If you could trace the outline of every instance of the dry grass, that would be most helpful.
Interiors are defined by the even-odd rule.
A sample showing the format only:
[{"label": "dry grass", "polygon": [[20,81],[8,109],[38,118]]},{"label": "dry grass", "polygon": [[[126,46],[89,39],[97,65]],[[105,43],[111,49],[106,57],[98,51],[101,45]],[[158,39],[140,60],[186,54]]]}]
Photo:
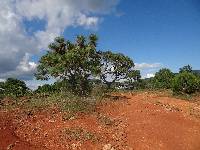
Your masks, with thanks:
[{"label": "dry grass", "polygon": [[96,134],[91,132],[79,127],[74,127],[76,128],[67,128],[63,130],[63,134],[65,137],[67,139],[71,141],[90,141],[94,142],[99,141],[99,139],[96,135]]}]

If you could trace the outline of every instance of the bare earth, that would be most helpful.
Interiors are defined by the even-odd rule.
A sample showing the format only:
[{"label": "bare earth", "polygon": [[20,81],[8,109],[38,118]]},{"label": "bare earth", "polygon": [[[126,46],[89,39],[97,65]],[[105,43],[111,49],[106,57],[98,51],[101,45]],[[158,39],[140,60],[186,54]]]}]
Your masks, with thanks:
[{"label": "bare earth", "polygon": [[0,111],[0,150],[12,149],[15,150],[43,150],[47,149],[54,150],[64,150],[68,149],[81,150],[118,150],[116,149],[125,150],[200,150],[200,102],[191,102],[166,96],[165,94],[152,92],[140,92],[138,93],[133,93],[115,94],[113,100],[107,101],[105,102],[97,108],[97,112],[90,114],[80,114],[73,116],[67,120],[63,119],[64,114],[54,108],[49,109],[38,112],[27,112],[23,110],[17,109],[13,111]]}]

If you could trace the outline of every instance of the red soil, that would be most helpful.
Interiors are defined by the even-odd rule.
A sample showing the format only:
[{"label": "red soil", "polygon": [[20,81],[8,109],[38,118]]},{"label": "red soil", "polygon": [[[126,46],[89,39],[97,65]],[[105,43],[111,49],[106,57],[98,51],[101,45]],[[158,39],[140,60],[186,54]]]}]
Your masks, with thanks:
[{"label": "red soil", "polygon": [[[200,104],[163,96],[153,93],[147,93],[127,94],[116,95],[120,96],[119,100],[114,100],[106,102],[97,108],[97,113],[88,115],[80,114],[70,120],[64,121],[62,118],[63,114],[55,109],[44,110],[33,114],[34,115],[28,115],[21,110],[16,110],[12,112],[6,112],[0,111],[0,150],[8,149],[21,150],[40,150],[44,149],[59,150],[70,149],[93,150],[97,149],[112,150],[116,149],[129,150],[200,150]],[[76,128],[83,129],[95,137],[88,139],[74,139],[68,136],[64,129],[73,129]],[[106,126],[106,119],[108,123]]]}]

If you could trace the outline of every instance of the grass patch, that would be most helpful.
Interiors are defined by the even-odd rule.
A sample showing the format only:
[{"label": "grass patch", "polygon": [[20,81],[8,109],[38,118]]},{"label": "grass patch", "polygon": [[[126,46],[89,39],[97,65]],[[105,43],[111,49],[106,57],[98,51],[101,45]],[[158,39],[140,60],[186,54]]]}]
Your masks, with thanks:
[{"label": "grass patch", "polygon": [[182,94],[173,94],[172,97],[179,99],[185,100],[189,100],[190,102],[194,97],[194,95]]},{"label": "grass patch", "polygon": [[99,122],[103,124],[103,125],[110,126],[114,125],[115,121],[109,117],[101,114],[99,114],[97,118]]},{"label": "grass patch", "polygon": [[67,139],[71,141],[75,140],[76,141],[90,141],[95,142],[99,140],[99,139],[95,134],[84,129],[79,127],[74,127],[76,128],[65,128],[63,131],[64,134]]},{"label": "grass patch", "polygon": [[37,111],[47,109],[51,107],[52,108],[57,108],[65,114],[68,114],[63,116],[63,120],[68,120],[74,117],[74,114],[79,113],[77,112],[84,113],[90,113],[95,112],[97,103],[99,103],[102,99],[102,97],[98,95],[98,96],[93,95],[89,97],[81,97],[74,95],[69,92],[64,92],[62,93],[55,93],[48,96],[46,95],[39,95],[39,94],[25,98],[26,97],[16,99],[12,99],[13,103],[14,102],[12,105],[0,105],[0,109],[12,110],[16,108],[19,108],[23,110]]},{"label": "grass patch", "polygon": [[159,100],[155,100],[155,105],[161,106],[162,107],[169,111],[183,111],[177,107],[173,106],[169,104],[165,104],[160,102]]}]

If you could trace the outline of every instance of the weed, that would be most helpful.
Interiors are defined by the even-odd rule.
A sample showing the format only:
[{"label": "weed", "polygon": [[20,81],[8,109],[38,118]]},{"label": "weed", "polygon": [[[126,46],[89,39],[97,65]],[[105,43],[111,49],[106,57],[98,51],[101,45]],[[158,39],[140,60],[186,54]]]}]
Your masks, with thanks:
[{"label": "weed", "polygon": [[65,135],[68,140],[83,141],[91,141],[93,142],[98,141],[98,137],[96,136],[95,135],[95,134],[83,129],[79,127],[74,127],[76,128],[67,128],[63,130],[65,131],[63,131]]},{"label": "weed", "polygon": [[62,119],[63,121],[72,120],[76,118],[74,114],[70,113],[65,113],[62,117]]},{"label": "weed", "polygon": [[171,111],[183,111],[177,107],[173,106],[173,105],[161,103],[159,100],[155,100],[155,105],[157,105],[165,108],[166,110]]},{"label": "weed", "polygon": [[101,123],[108,126],[111,126],[116,122],[107,116],[99,114],[97,118],[99,121]]}]

